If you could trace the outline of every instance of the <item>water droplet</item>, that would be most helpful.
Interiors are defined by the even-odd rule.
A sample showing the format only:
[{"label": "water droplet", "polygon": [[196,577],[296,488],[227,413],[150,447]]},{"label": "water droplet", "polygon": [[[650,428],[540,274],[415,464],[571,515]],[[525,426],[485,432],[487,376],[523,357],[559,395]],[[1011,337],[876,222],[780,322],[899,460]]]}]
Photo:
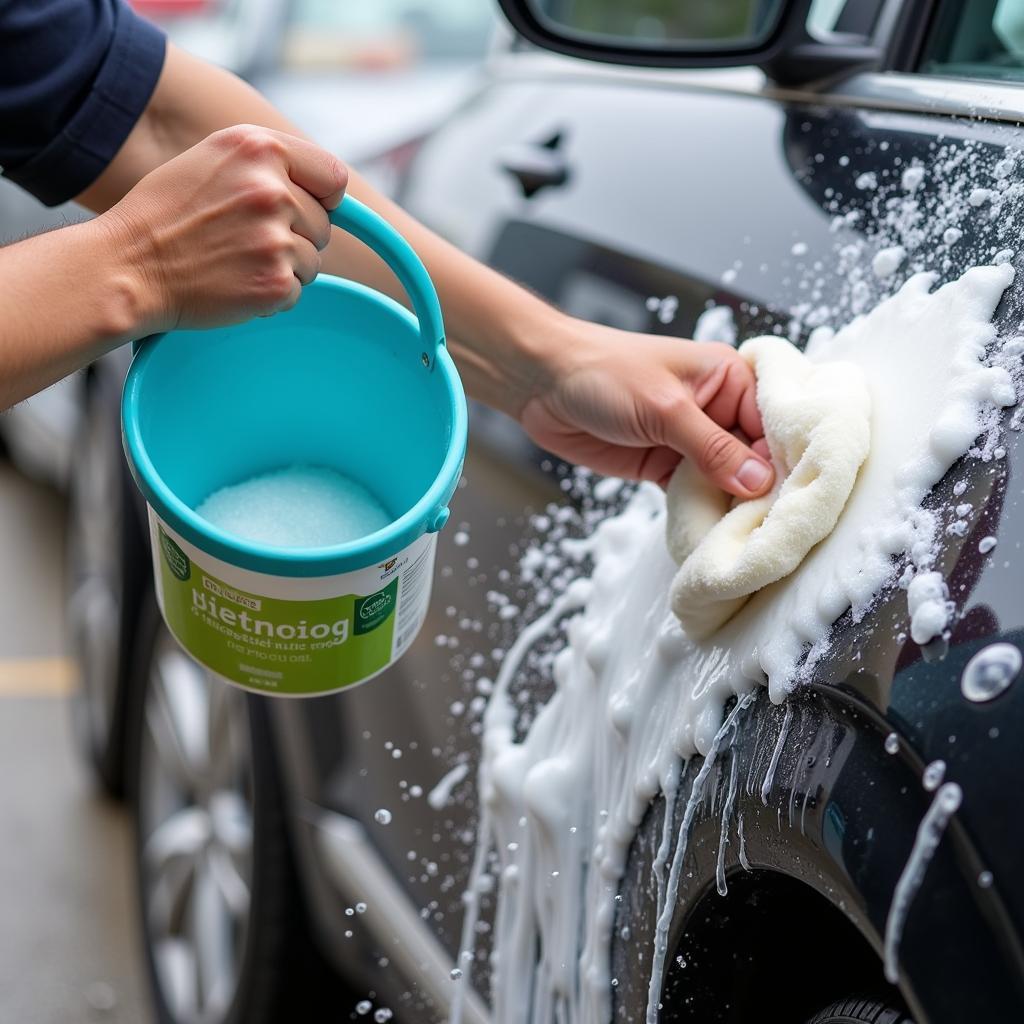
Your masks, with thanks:
[{"label": "water droplet", "polygon": [[946,765],[943,760],[935,760],[928,765],[925,769],[922,778],[922,784],[927,791],[934,791],[942,782],[945,775]]},{"label": "water droplet", "polygon": [[991,536],[986,536],[979,542],[978,547],[979,553],[986,554],[994,549],[997,543],[996,537]]},{"label": "water droplet", "polygon": [[357,1013],[360,1015],[365,1015],[369,1013],[372,1008],[372,1003],[368,1000],[362,1000],[357,1003],[355,1008]]},{"label": "water droplet", "polygon": [[451,980],[456,981],[462,977],[463,973],[461,969],[457,967],[453,967],[450,972],[450,976]]},{"label": "water droplet", "polygon": [[382,808],[375,811],[374,818],[377,823],[381,825],[387,825],[391,823],[392,819],[392,815],[390,811],[384,808]]},{"label": "water droplet", "polygon": [[85,1000],[91,1008],[102,1013],[107,1013],[115,1009],[118,1001],[116,991],[109,983],[102,981],[95,981],[87,986],[85,993]]},{"label": "water droplet", "polygon": [[892,732],[887,735],[884,742],[884,747],[887,753],[893,755],[899,752],[899,739],[896,733]]},{"label": "water droplet", "polygon": [[387,1008],[381,1008],[374,1012],[374,1020],[379,1024],[384,1024],[392,1019],[393,1015],[392,1011]]},{"label": "water droplet", "polygon": [[1014,645],[1007,643],[995,643],[984,648],[975,654],[967,664],[961,677],[961,691],[968,700],[979,703],[989,701],[1003,693],[1014,681],[1021,671],[1023,659],[1020,650]]},{"label": "water droplet", "polygon": [[979,887],[984,888],[988,888],[992,886],[994,880],[992,872],[985,870],[980,873],[977,880]]},{"label": "water droplet", "polygon": [[355,908],[356,913],[361,914],[365,913],[367,909],[367,904],[364,902],[359,902],[355,904]]}]

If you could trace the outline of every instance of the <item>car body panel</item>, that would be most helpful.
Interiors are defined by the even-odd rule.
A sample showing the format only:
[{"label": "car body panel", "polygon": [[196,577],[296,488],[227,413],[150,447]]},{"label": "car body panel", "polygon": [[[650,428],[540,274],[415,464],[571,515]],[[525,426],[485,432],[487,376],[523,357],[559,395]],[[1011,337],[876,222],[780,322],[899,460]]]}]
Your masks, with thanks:
[{"label": "car body panel", "polygon": [[[861,261],[890,239],[884,204],[856,183],[870,169],[887,188],[915,159],[926,167],[926,190],[942,177],[934,170],[940,145],[972,146],[979,174],[1022,140],[1017,128],[915,113],[738,92],[696,90],[691,103],[685,85],[661,88],[616,73],[579,82],[574,73],[534,80],[498,75],[423,144],[401,194],[410,210],[463,247],[572,312],[627,328],[686,335],[709,303],[731,307],[740,337],[777,330],[803,342],[810,327],[793,316],[810,289],[844,321],[885,295],[886,285],[870,277],[858,300],[841,266],[839,248],[867,237]],[[1019,742],[1024,699],[1014,686],[991,705],[972,704],[960,692],[960,672],[970,654],[996,638],[1019,642],[1024,611],[1016,559],[1024,528],[1017,488],[1008,486],[1020,457],[1019,433],[1005,432],[1006,459],[954,468],[931,499],[945,505],[955,480],[964,479],[975,510],[967,536],[946,543],[941,565],[958,604],[948,651],[919,649],[907,639],[906,596],[893,587],[862,622],[840,619],[815,682],[818,712],[846,736],[843,763],[816,780],[803,838],[759,818],[747,839],[754,866],[798,878],[840,909],[879,953],[892,895],[931,797],[919,782],[926,764],[941,757],[965,799],[911,909],[901,947],[901,991],[922,1023],[963,1020],[968,998],[998,1019],[1024,1012],[1020,931],[1024,890],[1012,867],[1021,832],[1011,786],[1023,766]],[[278,715],[288,747],[320,729],[325,740],[306,756],[304,796],[359,820],[454,958],[473,816],[469,784],[441,814],[413,802],[395,804],[397,782],[436,780],[457,757],[474,764],[479,741],[469,720],[436,713],[472,695],[433,636],[450,634],[443,608],[479,604],[476,575],[462,567],[466,551],[449,547],[438,561],[455,572],[441,579],[425,634],[395,673],[324,711],[292,704]],[[503,550],[523,527],[508,528],[509,512],[545,500],[534,491],[537,454],[527,442],[478,443],[463,492],[453,501],[453,519],[473,522],[469,552],[486,551],[482,565],[515,567]],[[566,158],[567,182],[525,199],[507,169],[509,147],[553,144]],[[962,246],[949,256],[948,276],[1003,249],[1020,212],[1012,202],[1003,221],[967,219]],[[696,878],[681,898],[680,923],[713,882],[719,823],[701,812],[692,843]],[[642,1019],[636,968],[617,996],[624,1019]],[[1020,322],[1020,291],[1014,289],[1000,308],[998,322],[1005,333]],[[645,893],[641,858],[622,885],[623,893]],[[643,908],[633,905],[631,956],[645,933]],[[650,297],[676,299],[675,319],[664,323]],[[424,851],[437,862],[443,884],[434,886],[421,870]],[[387,828],[374,827],[373,811],[383,805],[396,812]],[[892,730],[900,736],[899,756],[886,754],[883,740]],[[987,535],[998,538],[994,555],[982,556],[976,546]],[[747,756],[764,758],[764,743],[754,737]],[[807,793],[806,780],[790,779],[790,794]],[[985,869],[997,879],[990,889],[976,884]],[[849,210],[860,210],[860,221],[836,224]],[[387,740],[404,751],[397,770]],[[782,765],[799,755],[788,745]],[[812,729],[806,742],[824,742]]]}]

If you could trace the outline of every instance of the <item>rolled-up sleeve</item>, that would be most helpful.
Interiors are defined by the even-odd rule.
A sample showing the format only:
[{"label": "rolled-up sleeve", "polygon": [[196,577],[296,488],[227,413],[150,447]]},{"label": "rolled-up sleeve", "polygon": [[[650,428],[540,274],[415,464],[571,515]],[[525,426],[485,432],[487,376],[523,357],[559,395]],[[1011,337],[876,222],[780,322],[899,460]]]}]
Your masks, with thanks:
[{"label": "rolled-up sleeve", "polygon": [[4,175],[49,205],[56,205],[78,195],[96,180],[120,149],[149,102],[163,66],[166,40],[158,28],[138,16],[123,0],[0,0],[0,165]]}]

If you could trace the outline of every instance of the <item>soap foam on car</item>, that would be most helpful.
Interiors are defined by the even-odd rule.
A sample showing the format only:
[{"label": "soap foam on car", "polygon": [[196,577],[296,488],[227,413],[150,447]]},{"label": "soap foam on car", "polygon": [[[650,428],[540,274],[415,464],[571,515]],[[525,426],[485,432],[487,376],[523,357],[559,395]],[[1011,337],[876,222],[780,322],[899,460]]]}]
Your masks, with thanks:
[{"label": "soap foam on car", "polygon": [[[871,449],[837,525],[792,574],[755,595],[720,631],[701,643],[687,636],[669,607],[669,588],[676,569],[664,545],[665,499],[653,486],[640,486],[622,513],[602,522],[588,541],[572,542],[571,557],[593,556],[593,574],[570,584],[518,638],[505,657],[485,716],[479,784],[482,813],[476,855],[465,899],[461,967],[473,963],[483,894],[497,889],[491,988],[494,1019],[502,1024],[588,1024],[612,1019],[610,953],[618,889],[635,832],[659,790],[672,806],[684,761],[696,753],[705,755],[678,829],[668,814],[652,870],[657,890],[657,921],[646,1019],[656,1022],[671,913],[682,878],[688,833],[712,765],[758,685],[766,684],[773,701],[782,701],[828,651],[830,626],[847,610],[859,621],[883,589],[894,585],[904,564],[912,576],[933,570],[941,538],[938,514],[921,503],[949,468],[984,432],[986,451],[996,443],[999,409],[1017,399],[1008,370],[985,362],[986,349],[997,338],[991,317],[1014,272],[1004,265],[975,268],[935,291],[933,275],[916,275],[894,296],[838,332],[818,331],[807,351],[812,361],[847,360],[861,367],[871,392]],[[561,625],[567,641],[552,663],[556,691],[522,736],[510,686],[534,645]],[[459,1024],[465,970],[450,1019]],[[723,706],[732,696],[740,699],[723,723]]]}]

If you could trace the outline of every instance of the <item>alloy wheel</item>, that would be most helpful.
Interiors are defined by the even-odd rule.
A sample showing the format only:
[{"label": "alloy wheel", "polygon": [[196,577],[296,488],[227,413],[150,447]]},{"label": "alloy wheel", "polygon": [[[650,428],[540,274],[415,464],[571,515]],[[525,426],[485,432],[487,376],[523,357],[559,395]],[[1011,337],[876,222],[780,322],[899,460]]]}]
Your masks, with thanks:
[{"label": "alloy wheel", "polygon": [[83,418],[82,433],[72,463],[71,495],[72,505],[69,518],[67,623],[72,647],[81,670],[82,688],[78,704],[79,722],[87,750],[104,751],[108,743],[117,697],[124,578],[123,547],[124,516],[121,498],[122,476],[120,446],[110,440],[111,429],[103,402],[93,400]]},{"label": "alloy wheel", "polygon": [[165,1004],[179,1024],[217,1024],[225,1018],[236,995],[249,926],[253,871],[253,801],[252,752],[244,694],[212,676],[190,659],[161,624],[150,664],[142,727],[138,808],[143,916],[156,976]]}]

